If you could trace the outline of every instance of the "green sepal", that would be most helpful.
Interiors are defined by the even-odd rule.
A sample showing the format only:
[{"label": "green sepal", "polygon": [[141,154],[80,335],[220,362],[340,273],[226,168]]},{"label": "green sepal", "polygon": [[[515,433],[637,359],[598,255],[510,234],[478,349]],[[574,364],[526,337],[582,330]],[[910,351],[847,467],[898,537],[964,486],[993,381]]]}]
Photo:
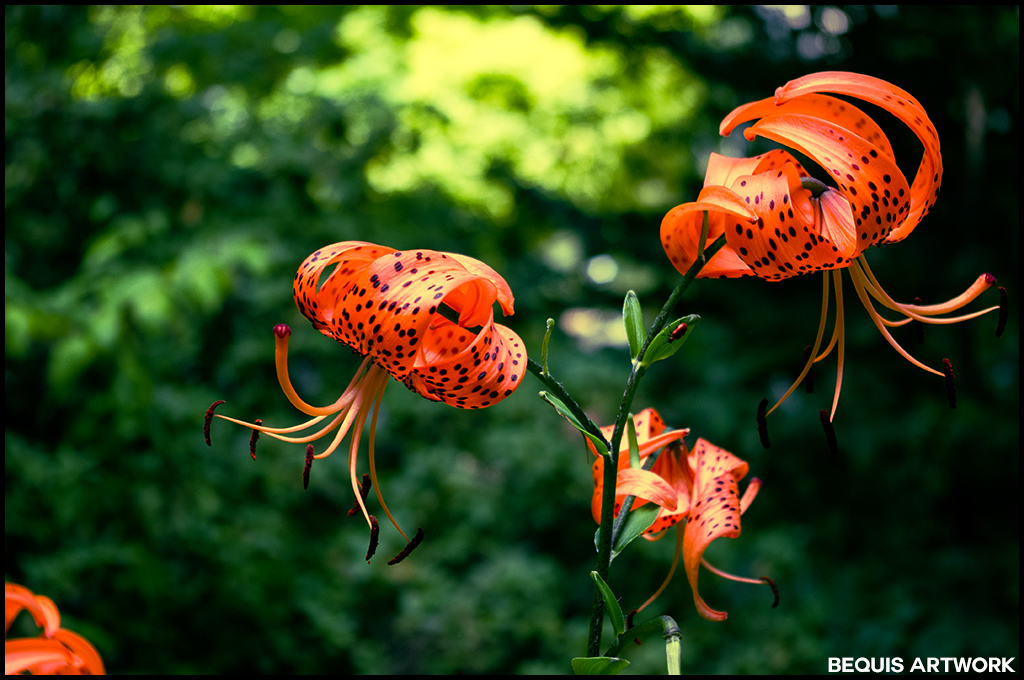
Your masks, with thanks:
[{"label": "green sepal", "polygon": [[[692,334],[693,330],[700,320],[699,315],[689,315],[678,319],[666,325],[650,343],[641,363],[644,368],[648,367],[655,362],[672,356]],[[684,322],[687,326],[686,334],[670,342],[669,338],[678,326]]]},{"label": "green sepal", "polygon": [[564,417],[585,436],[594,444],[599,454],[606,457],[609,453],[604,440],[587,431],[576,417],[561,400],[545,391],[541,391],[539,395],[542,399],[552,405],[560,415]]},{"label": "green sepal", "polygon": [[602,595],[616,637],[621,636],[624,631],[624,617],[620,606],[610,588],[597,571],[591,571],[591,576],[597,585]]},{"label": "green sepal", "polygon": [[646,339],[646,335],[641,308],[637,297],[634,291],[630,290],[626,295],[623,306],[623,319],[630,350],[631,359],[636,359]]},{"label": "green sepal", "polygon": [[616,657],[580,657],[571,659],[572,669],[576,675],[617,675],[631,663],[628,660]]}]

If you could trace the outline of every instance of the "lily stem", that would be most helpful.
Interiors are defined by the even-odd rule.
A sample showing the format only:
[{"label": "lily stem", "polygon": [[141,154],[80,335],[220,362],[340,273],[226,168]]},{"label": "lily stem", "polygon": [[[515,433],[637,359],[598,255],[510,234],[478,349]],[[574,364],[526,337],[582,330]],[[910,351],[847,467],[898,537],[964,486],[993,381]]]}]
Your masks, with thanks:
[{"label": "lily stem", "polygon": [[[643,359],[650,343],[669,321],[675,307],[701,269],[727,243],[723,233],[713,242],[689,268],[664,305],[649,330],[645,342],[632,366],[615,423],[609,449],[609,456],[605,458],[601,522],[602,527],[612,527],[611,531],[600,531],[596,570],[603,580],[608,581],[613,541],[632,506],[632,499],[626,499],[616,519],[614,515],[619,449],[627,418],[641,379],[647,370],[643,365]],[[595,585],[592,607],[587,656],[592,657],[599,655],[604,609],[603,597]]]}]

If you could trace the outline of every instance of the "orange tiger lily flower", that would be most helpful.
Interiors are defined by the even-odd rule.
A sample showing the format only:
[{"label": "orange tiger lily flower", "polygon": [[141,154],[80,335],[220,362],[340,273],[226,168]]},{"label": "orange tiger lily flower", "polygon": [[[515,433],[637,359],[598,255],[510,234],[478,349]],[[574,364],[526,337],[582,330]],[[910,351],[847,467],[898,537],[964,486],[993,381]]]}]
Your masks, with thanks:
[{"label": "orange tiger lily flower", "polygon": [[[712,153],[703,188],[696,202],[677,206],[666,215],[661,226],[662,245],[675,267],[682,273],[695,261],[704,210],[709,212],[709,241],[725,233],[727,245],[702,268],[699,277],[757,276],[773,282],[812,272],[825,272],[821,319],[813,348],[798,379],[768,413],[784,402],[816,363],[838,347],[838,370],[832,409],[825,429],[828,433],[836,409],[842,382],[844,354],[844,318],[840,271],[847,268],[858,296],[877,328],[896,351],[916,366],[953,382],[951,367],[942,372],[917,361],[898,344],[887,329],[914,321],[936,324],[957,323],[1000,308],[993,307],[962,316],[941,316],[962,308],[995,283],[992,274],[982,274],[964,293],[938,305],[896,303],[881,287],[862,254],[869,246],[900,241],[909,235],[934,204],[943,177],[938,133],[919,102],[906,92],[880,79],[852,73],[827,72],[804,76],[777,89],[775,96],[739,107],[724,119],[719,131],[726,136],[740,123],[760,119],[743,133],[750,141],[759,135],[785,145],[809,157],[828,172],[836,188],[813,179],[790,153],[778,149],[753,158],[730,159]],[[897,166],[890,143],[878,125],[854,105],[823,92],[854,96],[887,110],[911,128],[924,146],[924,153],[912,184]],[[829,271],[835,284],[836,314],[835,328],[829,346],[819,354],[829,304]],[[902,317],[893,321],[879,315],[871,299]]]},{"label": "orange tiger lily flower", "polygon": [[[312,460],[327,457],[337,449],[350,428],[353,432],[349,450],[349,467],[356,503],[371,529],[371,556],[376,547],[377,524],[363,502],[369,489],[359,483],[356,472],[358,445],[371,404],[374,410],[369,433],[369,469],[373,487],[388,518],[411,544],[396,560],[402,559],[422,536],[409,540],[389,511],[378,488],[374,460],[374,438],[378,409],[390,374],[420,396],[460,408],[475,409],[497,404],[518,388],[527,364],[521,339],[511,330],[494,322],[493,303],[497,300],[506,316],[513,313],[514,296],[503,278],[483,262],[462,255],[426,250],[400,251],[368,243],[351,241],[334,244],[311,254],[298,269],[293,286],[296,305],[320,332],[350,347],[365,357],[352,382],[337,401],[323,408],[309,405],[298,396],[290,381],[287,366],[288,326],[275,326],[277,376],[282,388],[293,405],[312,419],[293,427],[275,428],[216,415],[253,430],[253,456],[257,432],[292,443],[309,443],[337,430],[328,448],[317,454],[307,445],[306,485]],[[286,436],[316,426],[330,416],[330,422],[307,436]],[[322,283],[321,276],[333,265],[333,270]]]},{"label": "orange tiger lily flower", "polygon": [[[33,674],[105,674],[103,663],[96,649],[81,636],[60,627],[60,615],[54,603],[49,598],[36,595],[22,586],[5,582],[5,673],[9,675],[27,672]],[[6,639],[6,634],[15,618],[23,610],[28,611],[42,631],[38,638]]]},{"label": "orange tiger lily flower", "polygon": [[[740,536],[740,516],[748,508],[760,489],[760,479],[752,478],[741,499],[738,493],[738,482],[748,473],[748,464],[732,454],[699,438],[692,452],[678,442],[689,433],[688,429],[665,432],[665,423],[654,409],[647,409],[634,417],[641,464],[659,448],[665,447],[649,471],[632,469],[621,463],[616,486],[616,514],[627,494],[636,496],[634,509],[648,502],[656,502],[661,508],[654,522],[642,535],[652,541],[661,539],[669,528],[676,526],[677,537],[672,566],[666,579],[658,589],[637,611],[641,611],[653,602],[671,581],[681,553],[698,613],[707,620],[718,621],[727,618],[727,613],[711,609],[698,593],[698,578],[701,563],[718,576],[742,582],[757,584],[772,583],[766,579],[754,579],[735,576],[711,566],[702,556],[714,539],[722,537],[733,538]],[[595,520],[600,524],[603,459],[599,455],[593,467],[595,486],[592,508]],[[611,428],[601,428],[608,438]],[[620,460],[628,460],[628,456],[620,455]]]}]

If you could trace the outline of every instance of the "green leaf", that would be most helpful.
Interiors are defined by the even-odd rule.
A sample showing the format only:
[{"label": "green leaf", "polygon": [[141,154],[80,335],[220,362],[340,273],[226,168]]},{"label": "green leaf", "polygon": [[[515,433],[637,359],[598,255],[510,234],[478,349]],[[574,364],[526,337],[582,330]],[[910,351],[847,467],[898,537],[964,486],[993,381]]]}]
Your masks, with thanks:
[{"label": "green leaf", "polygon": [[646,334],[643,321],[642,311],[637,297],[634,291],[630,290],[626,295],[623,306],[623,319],[630,349],[631,359],[636,359],[646,339]]},{"label": "green leaf", "polygon": [[608,450],[603,439],[599,438],[587,431],[581,423],[562,401],[556,397],[545,391],[541,391],[539,395],[542,399],[552,405],[560,415],[564,417],[585,436],[593,442],[599,454],[603,456],[608,456]]},{"label": "green leaf", "polygon": [[617,675],[628,666],[630,662],[628,660],[616,657],[580,657],[571,659],[572,669],[576,675]]},{"label": "green leaf", "polygon": [[610,620],[616,637],[620,636],[624,631],[624,619],[621,608],[610,588],[597,571],[591,571],[591,576],[597,585],[601,593],[608,611]]},{"label": "green leaf", "polygon": [[648,503],[629,512],[623,524],[612,551],[611,558],[614,559],[618,554],[622,553],[627,546],[653,524],[661,507],[654,503]]},{"label": "green leaf", "polygon": [[641,465],[639,457],[639,449],[633,416],[630,413],[627,420],[628,428],[628,433],[629,455],[630,465],[632,469],[639,469]]},{"label": "green leaf", "polygon": [[[669,323],[651,342],[642,361],[643,367],[648,367],[655,362],[672,356],[692,334],[693,330],[700,321],[699,315],[688,315]],[[679,329],[681,324],[686,324],[686,331],[672,340],[672,333]]]}]

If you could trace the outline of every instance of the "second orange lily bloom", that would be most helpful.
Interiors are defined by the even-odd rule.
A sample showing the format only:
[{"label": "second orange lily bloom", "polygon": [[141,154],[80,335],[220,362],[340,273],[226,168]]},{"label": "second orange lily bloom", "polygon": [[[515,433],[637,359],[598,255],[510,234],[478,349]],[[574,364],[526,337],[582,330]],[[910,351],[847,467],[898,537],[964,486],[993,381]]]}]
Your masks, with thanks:
[{"label": "second orange lily bloom", "polygon": [[[634,509],[648,502],[656,502],[661,508],[655,521],[642,535],[649,540],[660,540],[672,526],[676,526],[677,538],[672,567],[664,583],[638,610],[642,610],[654,601],[672,579],[681,553],[697,611],[704,618],[714,621],[725,620],[727,612],[714,610],[705,603],[698,590],[699,569],[702,564],[717,575],[747,583],[762,584],[768,581],[734,576],[712,567],[703,557],[705,550],[717,537],[736,538],[741,532],[740,517],[756,496],[761,485],[760,479],[752,478],[742,496],[738,493],[738,483],[748,474],[748,464],[729,452],[699,438],[691,452],[680,442],[689,433],[688,429],[666,431],[666,425],[656,410],[649,408],[633,417],[641,464],[659,449],[664,449],[650,470],[630,468],[627,442],[623,442],[616,485],[616,514],[626,496],[635,495]],[[604,459],[599,456],[593,465],[595,487],[592,503],[593,517],[599,524],[603,490]],[[612,425],[601,429],[607,439],[611,437]],[[598,454],[588,439],[592,453]]]},{"label": "second orange lily bloom", "polygon": [[[701,269],[700,277],[757,276],[773,282],[816,271],[825,272],[821,319],[812,351],[795,383],[771,410],[778,407],[806,376],[812,364],[825,358],[835,346],[838,350],[837,380],[829,422],[834,418],[842,382],[844,354],[844,319],[840,269],[847,268],[858,296],[880,332],[901,355],[916,366],[951,381],[951,370],[941,372],[916,360],[899,345],[887,329],[914,321],[936,324],[956,323],[999,308],[993,307],[964,316],[940,317],[963,307],[996,282],[992,274],[982,274],[964,293],[943,303],[930,305],[898,303],[885,293],[862,255],[869,246],[898,242],[909,235],[934,205],[942,180],[942,162],[937,132],[920,103],[905,91],[880,79],[852,73],[828,72],[804,76],[777,89],[775,96],[739,107],[724,119],[719,130],[726,136],[740,123],[760,119],[744,132],[748,140],[761,136],[792,148],[818,163],[828,174],[835,188],[813,178],[789,152],[777,149],[753,158],[733,159],[711,154],[703,188],[696,202],[677,206],[666,215],[660,228],[663,247],[675,267],[682,273],[696,260],[704,210],[709,216],[708,242],[724,234],[728,244]],[[910,127],[925,148],[913,183],[909,183],[895,161],[892,147],[881,128],[856,106],[824,92],[853,96],[885,109]],[[820,352],[828,305],[830,275],[835,286],[836,314],[835,329],[827,348]],[[902,317],[892,321],[879,315],[871,299]]]},{"label": "second orange lily bloom", "polygon": [[[422,397],[465,409],[478,409],[498,403],[516,390],[525,372],[527,360],[521,339],[510,329],[494,322],[493,304],[497,301],[506,316],[513,313],[514,296],[505,280],[487,264],[466,256],[429,250],[400,251],[371,243],[351,241],[332,244],[313,253],[301,264],[293,282],[294,299],[301,313],[323,334],[351,347],[365,358],[345,392],[333,404],[322,407],[307,404],[293,389],[287,366],[288,339],[292,331],[284,324],[275,327],[277,377],[290,403],[312,419],[293,427],[275,428],[222,416],[215,416],[252,429],[251,451],[254,458],[258,432],[286,442],[307,444],[304,481],[307,485],[312,460],[330,456],[352,429],[348,463],[355,501],[371,529],[369,560],[377,546],[378,521],[367,511],[365,498],[372,484],[383,510],[410,545],[391,563],[400,562],[421,539],[422,533],[410,540],[393,518],[379,490],[374,459],[374,441],[377,413],[390,375]],[[372,406],[369,440],[369,483],[360,484],[356,470],[359,439]],[[317,454],[310,443],[336,431],[330,445]],[[316,427],[329,416],[328,423],[309,435],[290,436],[300,431]],[[207,413],[206,434],[208,445],[210,422],[216,402]]]}]

